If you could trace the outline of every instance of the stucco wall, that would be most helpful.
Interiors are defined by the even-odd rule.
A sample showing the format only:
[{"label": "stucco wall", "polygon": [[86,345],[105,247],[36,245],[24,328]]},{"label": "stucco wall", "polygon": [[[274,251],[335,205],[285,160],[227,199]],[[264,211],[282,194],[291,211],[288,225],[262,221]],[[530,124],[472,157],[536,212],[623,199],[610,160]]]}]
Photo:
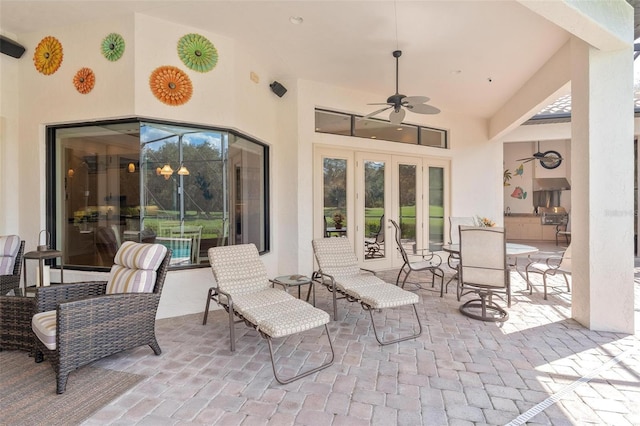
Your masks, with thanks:
[{"label": "stucco wall", "polygon": [[[313,236],[313,180],[312,165],[314,144],[344,145],[363,150],[369,149],[409,154],[414,152],[452,160],[450,180],[452,191],[450,214],[459,216],[480,214],[501,221],[502,201],[502,147],[500,143],[488,141],[487,120],[444,112],[435,116],[409,115],[408,122],[450,130],[450,150],[319,134],[314,131],[314,107],[324,107],[363,114],[371,111],[367,103],[379,101],[375,96],[315,82],[299,80],[283,71],[286,67],[229,39],[210,33],[141,15],[130,15],[114,21],[90,22],[78,27],[47,29],[37,33],[21,35],[19,41],[30,49],[18,63],[1,63],[3,91],[2,106],[19,103],[19,113],[3,113],[2,187],[12,164],[19,164],[18,178],[11,182],[19,196],[20,218],[5,218],[1,232],[18,232],[27,242],[27,250],[35,249],[39,230],[45,227],[45,126],[49,124],[124,117],[133,115],[238,129],[271,146],[270,179],[270,206],[271,252],[263,257],[269,276],[299,271],[307,274],[313,267],[311,243]],[[207,290],[213,283],[210,269],[204,268],[185,271],[171,271],[168,275],[158,315],[164,317],[202,312]],[[174,65],[186,71],[194,85],[194,97],[182,107],[166,106],[154,98],[149,89],[148,79],[151,72],[160,65]],[[176,44],[181,35],[195,31],[209,38],[216,46],[220,56],[217,68],[203,75],[186,69],[177,56]],[[61,68],[51,76],[40,75],[34,68],[31,59],[33,48],[46,35],[56,36],[63,44],[65,56]],[[123,59],[110,63],[100,53],[100,41],[111,32],[119,32],[127,42]],[[78,68],[91,67],[96,75],[96,86],[90,94],[82,95],[75,91],[71,81]],[[104,275],[69,270],[65,274],[66,281],[104,277]],[[267,87],[273,79],[282,82],[289,91],[280,99]],[[252,71],[261,78],[257,84],[248,77]],[[5,89],[18,80],[16,93]],[[2,194],[3,202],[12,197]],[[18,149],[19,154],[5,154]],[[4,147],[6,140],[12,148]]]}]

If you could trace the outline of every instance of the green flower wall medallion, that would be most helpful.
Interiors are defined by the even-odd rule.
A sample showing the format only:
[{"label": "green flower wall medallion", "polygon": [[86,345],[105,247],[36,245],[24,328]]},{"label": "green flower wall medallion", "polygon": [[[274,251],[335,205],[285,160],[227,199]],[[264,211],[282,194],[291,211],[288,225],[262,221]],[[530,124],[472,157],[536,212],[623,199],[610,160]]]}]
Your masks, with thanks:
[{"label": "green flower wall medallion", "polygon": [[212,43],[206,38],[198,34],[191,33],[183,36],[178,42],[177,48],[179,57],[186,66],[191,69],[198,72],[206,72],[210,71],[216,66],[218,59],[218,52]]},{"label": "green flower wall medallion", "polygon": [[125,48],[125,42],[122,36],[116,33],[111,33],[104,38],[101,45],[101,48],[103,56],[110,61],[116,61],[121,58],[124,52]]}]

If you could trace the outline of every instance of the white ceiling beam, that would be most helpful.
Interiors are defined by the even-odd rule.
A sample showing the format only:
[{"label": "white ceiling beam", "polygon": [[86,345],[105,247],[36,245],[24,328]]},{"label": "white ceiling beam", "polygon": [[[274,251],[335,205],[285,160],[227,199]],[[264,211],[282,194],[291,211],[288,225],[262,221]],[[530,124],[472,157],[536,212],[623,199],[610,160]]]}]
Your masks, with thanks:
[{"label": "white ceiling beam", "polygon": [[544,107],[554,101],[560,96],[558,92],[562,89],[569,93],[569,86],[571,75],[570,41],[559,49],[498,111],[489,121],[489,140],[499,139],[519,126],[534,115]]},{"label": "white ceiling beam", "polygon": [[[525,7],[562,28],[574,36],[601,50],[616,50],[626,48],[633,43],[633,28],[634,10],[625,0],[602,0],[598,1],[566,0],[545,1],[533,0],[516,0]],[[571,79],[570,50],[568,42],[518,90],[498,111],[489,121],[489,139],[496,140],[501,138],[537,113],[544,105],[552,102],[557,98],[559,90],[567,86]]]},{"label": "white ceiling beam", "polygon": [[516,0],[522,5],[596,48],[606,51],[621,49],[627,47],[629,43],[633,41],[633,25],[628,25],[629,21],[633,22],[634,16],[634,8],[624,0],[600,0],[596,1],[570,0],[541,1],[537,0]]}]

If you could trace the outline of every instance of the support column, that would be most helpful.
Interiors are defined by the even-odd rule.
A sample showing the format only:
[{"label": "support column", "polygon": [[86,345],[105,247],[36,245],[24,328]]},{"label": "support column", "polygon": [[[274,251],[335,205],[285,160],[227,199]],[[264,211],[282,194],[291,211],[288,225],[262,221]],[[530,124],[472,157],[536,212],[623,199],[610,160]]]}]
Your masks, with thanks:
[{"label": "support column", "polygon": [[600,51],[574,36],[571,43],[572,69],[572,137],[571,161],[572,249],[572,317],[585,326],[593,330],[633,333],[635,329],[634,320],[634,204],[633,99],[633,55],[632,46],[618,50]]}]

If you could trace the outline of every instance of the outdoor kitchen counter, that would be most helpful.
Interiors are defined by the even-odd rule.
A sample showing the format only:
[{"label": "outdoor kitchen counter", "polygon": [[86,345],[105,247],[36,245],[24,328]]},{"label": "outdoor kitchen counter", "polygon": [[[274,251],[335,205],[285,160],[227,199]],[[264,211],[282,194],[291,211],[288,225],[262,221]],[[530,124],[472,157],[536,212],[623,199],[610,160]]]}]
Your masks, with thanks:
[{"label": "outdoor kitchen counter", "polygon": [[507,240],[535,240],[539,241],[544,240],[551,241],[555,241],[555,237],[556,225],[541,225],[541,215],[518,213],[504,216],[504,224],[506,231],[506,236]]}]

